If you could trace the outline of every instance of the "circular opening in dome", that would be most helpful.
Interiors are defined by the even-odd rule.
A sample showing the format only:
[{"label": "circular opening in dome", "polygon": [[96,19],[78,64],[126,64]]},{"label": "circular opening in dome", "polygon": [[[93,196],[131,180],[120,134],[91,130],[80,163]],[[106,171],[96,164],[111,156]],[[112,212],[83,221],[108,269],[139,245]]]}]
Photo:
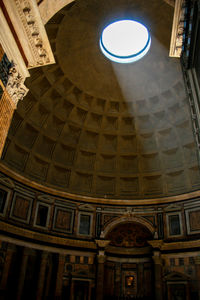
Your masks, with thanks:
[{"label": "circular opening in dome", "polygon": [[112,23],[105,27],[101,35],[100,42],[100,46],[101,50],[106,57],[111,60],[115,62],[122,63],[131,63],[136,61],[142,58],[149,50],[151,43],[151,38],[149,33],[146,27],[142,24],[133,20],[121,20]]}]

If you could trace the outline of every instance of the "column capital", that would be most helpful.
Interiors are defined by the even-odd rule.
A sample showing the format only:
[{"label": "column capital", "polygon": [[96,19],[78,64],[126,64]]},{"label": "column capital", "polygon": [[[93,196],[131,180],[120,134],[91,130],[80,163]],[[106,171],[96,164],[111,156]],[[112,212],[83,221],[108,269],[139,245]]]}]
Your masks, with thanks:
[{"label": "column capital", "polygon": [[8,84],[7,82],[6,90],[11,98],[16,107],[17,105],[17,103],[25,97],[28,92],[28,88],[24,85],[25,78],[22,77],[18,70],[17,66],[15,64],[9,71]]},{"label": "column capital", "polygon": [[110,241],[111,240],[98,239],[100,240],[95,240],[96,243],[99,248],[105,248],[109,245]]},{"label": "column capital", "polygon": [[163,244],[163,240],[152,240],[147,242],[155,249],[159,249],[160,250]]}]

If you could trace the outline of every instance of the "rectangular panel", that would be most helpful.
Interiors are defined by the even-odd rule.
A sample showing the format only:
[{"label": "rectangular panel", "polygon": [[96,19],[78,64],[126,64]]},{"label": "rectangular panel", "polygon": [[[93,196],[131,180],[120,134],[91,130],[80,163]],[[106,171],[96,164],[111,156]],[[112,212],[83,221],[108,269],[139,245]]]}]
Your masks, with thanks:
[{"label": "rectangular panel", "polygon": [[188,234],[193,234],[200,233],[200,210],[197,206],[196,208],[189,209],[185,211],[186,216],[187,230]]},{"label": "rectangular panel", "polygon": [[61,207],[55,207],[55,211],[54,220],[53,229],[57,231],[69,233],[72,233],[73,225],[74,214],[74,210],[70,209],[66,209]]},{"label": "rectangular panel", "polygon": [[31,212],[32,205],[33,199],[17,193],[15,193],[13,200],[10,216],[10,218],[17,220],[24,223],[29,223]]}]

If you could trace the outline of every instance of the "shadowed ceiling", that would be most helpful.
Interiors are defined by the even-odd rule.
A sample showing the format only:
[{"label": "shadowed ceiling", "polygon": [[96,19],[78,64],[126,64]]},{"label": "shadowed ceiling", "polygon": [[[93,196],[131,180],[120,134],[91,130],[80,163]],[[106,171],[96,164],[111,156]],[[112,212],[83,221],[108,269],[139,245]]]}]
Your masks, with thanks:
[{"label": "shadowed ceiling", "polygon": [[[184,87],[179,60],[168,57],[173,13],[173,7],[161,0],[120,0],[84,1],[80,0],[69,5],[57,13],[47,24],[46,28],[57,64],[31,70],[31,77],[25,82],[30,90],[25,99],[19,104],[11,125],[3,155],[3,163],[13,170],[36,182],[75,194],[96,197],[122,199],[139,199],[161,197],[180,194],[199,189],[200,185],[196,147],[191,125],[190,114]],[[148,27],[152,38],[152,45],[148,54],[141,60],[133,64],[123,65],[108,61],[99,50],[99,37],[104,26],[113,21],[124,17],[140,21]]]}]

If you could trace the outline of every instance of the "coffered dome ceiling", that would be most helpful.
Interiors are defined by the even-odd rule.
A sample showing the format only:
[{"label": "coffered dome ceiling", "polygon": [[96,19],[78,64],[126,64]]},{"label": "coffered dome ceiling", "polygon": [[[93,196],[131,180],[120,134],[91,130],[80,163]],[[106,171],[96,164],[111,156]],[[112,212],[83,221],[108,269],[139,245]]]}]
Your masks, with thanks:
[{"label": "coffered dome ceiling", "polygon": [[[173,13],[173,7],[161,0],[122,0],[118,1],[112,0],[81,0],[69,5],[57,13],[47,24],[46,28],[57,64],[31,70],[31,77],[25,82],[30,90],[24,101],[19,104],[13,119],[3,156],[3,163],[11,169],[34,181],[69,193],[100,198],[131,199],[157,198],[180,194],[199,189],[200,185],[196,147],[191,124],[189,109],[184,87],[179,60],[168,57]],[[133,64],[125,65],[110,62],[102,54],[99,48],[99,37],[104,26],[113,21],[120,18],[134,19],[145,24],[151,33],[152,43],[149,53],[141,60]]]}]

